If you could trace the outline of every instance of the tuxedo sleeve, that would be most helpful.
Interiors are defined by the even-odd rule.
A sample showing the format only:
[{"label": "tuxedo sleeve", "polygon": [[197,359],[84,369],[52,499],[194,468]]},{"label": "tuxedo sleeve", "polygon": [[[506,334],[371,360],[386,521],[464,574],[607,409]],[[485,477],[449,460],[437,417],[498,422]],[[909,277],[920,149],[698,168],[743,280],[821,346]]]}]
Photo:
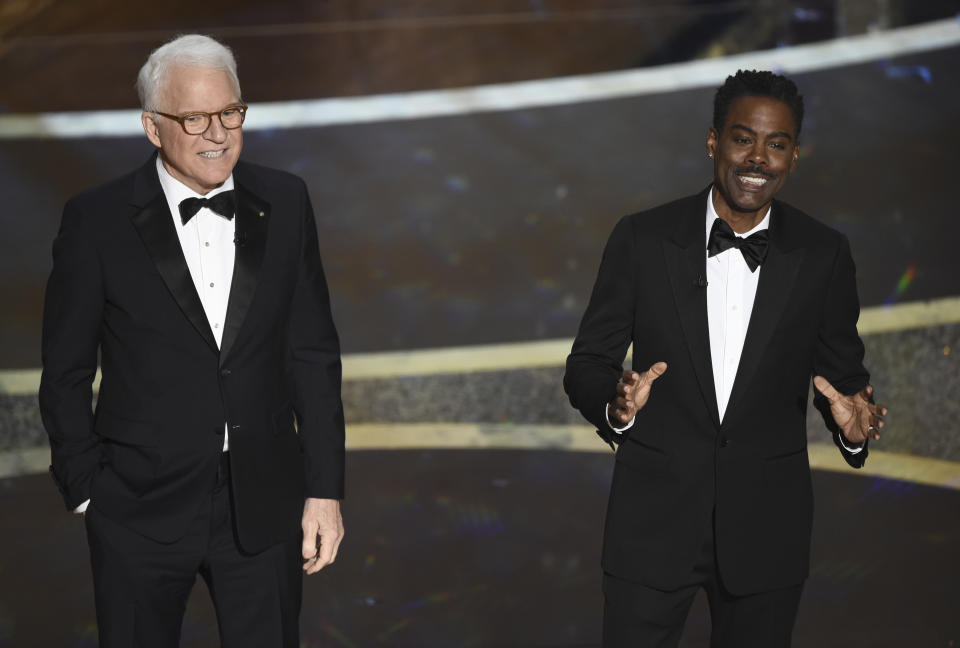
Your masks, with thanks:
[{"label": "tuxedo sleeve", "polygon": [[92,384],[96,371],[103,311],[105,300],[100,261],[90,236],[84,226],[88,219],[74,200],[65,206],[61,227],[53,245],[53,267],[46,289],[42,331],[42,374],[39,395],[40,412],[51,446],[51,473],[64,498],[67,509],[72,510],[90,497],[91,481],[100,464],[101,448],[93,429]]},{"label": "tuxedo sleeve", "polygon": [[[827,290],[818,338],[817,350],[815,358],[814,375],[822,375],[842,394],[849,395],[857,393],[869,383],[869,374],[863,365],[864,346],[858,334],[856,325],[859,315],[859,303],[856,286],[855,267],[846,236],[842,236],[833,263],[833,268]],[[835,443],[850,466],[859,468],[863,466],[868,454],[866,441],[861,452],[851,453],[840,440],[841,431],[831,415],[829,401],[814,388],[814,404],[823,417],[826,425],[831,432]]]},{"label": "tuxedo sleeve", "polygon": [[304,456],[308,497],[342,499],[344,494],[345,430],[341,391],[342,373],[339,342],[332,316],[328,289],[320,258],[317,233],[312,209],[305,185],[302,185],[301,244],[297,283],[291,305],[288,335],[294,387],[294,404]]},{"label": "tuxedo sleeve", "polygon": [[605,247],[590,300],[566,363],[564,387],[572,405],[591,423],[596,426],[598,435],[610,444],[621,439],[612,431],[605,417],[606,405],[616,397],[616,387],[623,370],[623,360],[632,339],[636,293],[635,266],[635,241],[630,217],[624,217],[615,227]]}]

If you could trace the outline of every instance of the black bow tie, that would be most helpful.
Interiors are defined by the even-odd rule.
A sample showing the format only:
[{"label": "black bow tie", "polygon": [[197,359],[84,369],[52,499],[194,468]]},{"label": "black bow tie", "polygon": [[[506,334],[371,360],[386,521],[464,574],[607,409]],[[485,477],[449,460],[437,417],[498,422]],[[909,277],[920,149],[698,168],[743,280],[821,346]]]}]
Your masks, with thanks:
[{"label": "black bow tie", "polygon": [[769,236],[768,230],[762,230],[744,238],[736,236],[730,226],[724,220],[717,218],[714,222],[709,236],[707,248],[709,258],[735,246],[742,253],[743,257],[751,272],[755,271],[764,261],[768,250]]},{"label": "black bow tie", "polygon": [[229,220],[233,218],[236,208],[236,202],[235,193],[232,189],[217,194],[209,199],[191,197],[180,202],[179,209],[183,225],[187,224],[192,217],[202,208],[206,207]]}]

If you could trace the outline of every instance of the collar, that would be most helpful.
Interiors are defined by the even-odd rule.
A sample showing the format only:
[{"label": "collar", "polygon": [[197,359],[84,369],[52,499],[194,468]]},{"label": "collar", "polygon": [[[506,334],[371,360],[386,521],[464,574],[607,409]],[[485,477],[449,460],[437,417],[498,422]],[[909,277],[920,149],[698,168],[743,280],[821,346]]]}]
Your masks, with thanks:
[{"label": "collar", "polygon": [[[705,229],[706,240],[709,240],[709,236],[714,222],[719,217],[715,210],[712,199],[712,186],[707,192],[707,203]],[[736,236],[743,238],[747,237],[756,232],[768,229],[770,225],[771,209],[769,207],[763,218],[754,228],[743,234],[739,234],[735,233]]]},{"label": "collar", "polygon": [[[230,190],[234,189],[234,181],[232,173],[220,186],[203,195],[194,191],[172,176],[163,164],[159,153],[155,160],[157,172],[161,187],[166,198],[171,205],[176,206],[185,199],[190,197],[203,198],[210,198],[224,191]],[[179,217],[175,219],[179,223]]]}]

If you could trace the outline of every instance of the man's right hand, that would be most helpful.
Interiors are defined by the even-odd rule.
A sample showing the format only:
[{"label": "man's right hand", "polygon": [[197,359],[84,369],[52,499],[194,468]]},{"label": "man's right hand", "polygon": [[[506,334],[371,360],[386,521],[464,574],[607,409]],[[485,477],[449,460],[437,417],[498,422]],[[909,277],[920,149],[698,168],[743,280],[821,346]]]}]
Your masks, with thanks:
[{"label": "man's right hand", "polygon": [[661,361],[654,364],[646,372],[639,374],[633,371],[624,371],[621,379],[617,386],[617,397],[608,405],[608,417],[611,425],[618,428],[629,424],[640,410],[644,407],[649,397],[653,382],[666,372],[667,364]]}]

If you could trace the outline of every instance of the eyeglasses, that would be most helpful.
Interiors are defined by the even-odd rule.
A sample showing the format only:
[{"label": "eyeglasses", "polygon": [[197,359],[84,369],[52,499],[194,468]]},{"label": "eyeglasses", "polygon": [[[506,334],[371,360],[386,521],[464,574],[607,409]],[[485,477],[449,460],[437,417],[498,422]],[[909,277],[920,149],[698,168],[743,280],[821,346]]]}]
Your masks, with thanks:
[{"label": "eyeglasses", "polygon": [[248,105],[237,103],[226,107],[219,111],[211,112],[193,112],[182,115],[174,115],[154,110],[153,112],[178,122],[186,133],[192,135],[198,135],[207,131],[214,115],[218,115],[221,125],[226,129],[235,129],[240,127],[244,121]]}]

